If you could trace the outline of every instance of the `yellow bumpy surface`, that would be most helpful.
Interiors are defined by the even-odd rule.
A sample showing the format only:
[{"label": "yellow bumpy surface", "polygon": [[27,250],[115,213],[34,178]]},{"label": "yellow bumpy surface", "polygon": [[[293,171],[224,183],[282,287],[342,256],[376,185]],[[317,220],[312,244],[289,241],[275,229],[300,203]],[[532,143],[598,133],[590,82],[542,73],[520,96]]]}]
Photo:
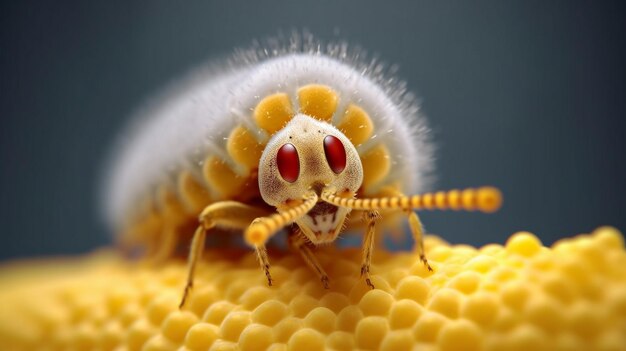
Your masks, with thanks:
[{"label": "yellow bumpy surface", "polygon": [[187,306],[181,311],[177,308],[186,276],[186,266],[182,260],[173,260],[159,267],[130,263],[108,252],[71,260],[28,262],[9,265],[0,270],[0,345],[7,350],[314,350],[328,349],[437,350],[626,350],[626,255],[623,236],[614,228],[603,227],[590,234],[562,240],[548,249],[531,233],[516,233],[503,245],[491,244],[478,249],[467,245],[452,246],[435,237],[426,238],[426,249],[434,272],[427,272],[416,253],[390,253],[380,249],[373,254],[372,279],[377,289],[370,290],[359,276],[360,250],[328,247],[317,251],[317,255],[330,276],[330,289],[326,290],[297,254],[270,253],[275,286],[269,287],[252,253],[208,250],[198,270],[197,281]]}]

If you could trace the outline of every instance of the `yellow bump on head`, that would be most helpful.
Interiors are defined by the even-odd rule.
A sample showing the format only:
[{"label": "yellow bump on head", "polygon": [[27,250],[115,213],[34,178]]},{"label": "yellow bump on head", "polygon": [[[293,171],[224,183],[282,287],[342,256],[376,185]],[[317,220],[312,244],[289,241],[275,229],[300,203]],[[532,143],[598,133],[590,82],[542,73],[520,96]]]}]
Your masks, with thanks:
[{"label": "yellow bump on head", "polygon": [[275,93],[277,94],[270,95],[261,100],[254,110],[254,118],[258,126],[271,134],[273,134],[279,130],[290,121],[295,114],[292,107],[291,102],[287,94],[283,93]]},{"label": "yellow bump on head", "polygon": [[204,162],[203,169],[203,174],[211,189],[221,194],[221,197],[225,199],[235,197],[241,193],[246,184],[250,180],[239,175],[227,164],[222,160],[215,156],[211,156]]},{"label": "yellow bump on head", "polygon": [[160,186],[157,191],[157,200],[159,205],[159,209],[162,217],[169,221],[176,222],[184,221],[188,217],[186,208],[179,199],[174,191],[167,186]]},{"label": "yellow bump on head", "polygon": [[178,189],[182,199],[186,206],[190,211],[192,213],[200,213],[205,207],[211,203],[210,197],[208,191],[205,186],[195,179],[195,178],[189,171],[184,171],[180,173],[178,180]]},{"label": "yellow bump on head", "polygon": [[327,86],[315,84],[310,84],[298,89],[298,97],[300,108],[300,112],[307,115],[315,118],[321,121],[330,122],[335,111],[336,110],[339,98],[336,92]]},{"label": "yellow bump on head", "polygon": [[232,130],[227,140],[227,151],[232,158],[238,163],[243,165],[248,169],[254,169],[258,167],[260,158],[263,151],[263,147],[254,137],[251,132],[242,126],[240,125]]},{"label": "yellow bump on head", "polygon": [[369,139],[373,133],[374,127],[369,115],[360,107],[351,103],[347,108],[342,119],[337,126],[338,129],[343,132],[354,145],[357,146],[363,143]]},{"label": "yellow bump on head", "polygon": [[384,179],[391,169],[391,163],[388,150],[385,145],[379,144],[365,154],[361,156],[361,160],[363,168],[363,183],[362,187],[367,191],[371,186],[375,185]]},{"label": "yellow bump on head", "polygon": [[513,253],[521,255],[527,257],[531,257],[535,255],[540,251],[543,246],[540,240],[534,235],[528,232],[518,232],[509,238],[506,243],[506,249],[509,253]]}]

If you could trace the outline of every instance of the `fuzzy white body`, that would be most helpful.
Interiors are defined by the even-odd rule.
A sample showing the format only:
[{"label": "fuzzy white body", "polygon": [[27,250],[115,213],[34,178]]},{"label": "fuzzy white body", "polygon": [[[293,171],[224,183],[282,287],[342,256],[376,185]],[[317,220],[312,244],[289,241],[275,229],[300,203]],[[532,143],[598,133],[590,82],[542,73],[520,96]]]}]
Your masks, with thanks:
[{"label": "fuzzy white body", "polygon": [[266,143],[270,136],[254,123],[251,112],[261,97],[280,91],[288,94],[297,105],[296,89],[307,84],[322,84],[330,87],[339,94],[339,105],[332,120],[334,124],[349,103],[357,103],[368,112],[375,127],[374,134],[369,141],[355,147],[361,155],[376,144],[383,143],[388,148],[391,161],[391,169],[383,183],[398,182],[406,194],[425,190],[432,167],[432,148],[428,139],[426,124],[414,101],[405,99],[404,87],[398,80],[390,79],[382,73],[377,65],[366,65],[348,55],[334,54],[329,55],[315,51],[303,52],[299,51],[235,64],[213,65],[212,69],[197,73],[142,111],[119,143],[115,154],[107,166],[108,177],[104,189],[104,202],[107,219],[114,228],[120,228],[139,200],[154,191],[158,185],[174,182],[177,174],[186,169],[201,178],[202,161],[209,155],[217,155],[238,172],[247,171],[230,158],[226,150],[226,138],[235,126],[242,125],[252,132],[259,141]]}]

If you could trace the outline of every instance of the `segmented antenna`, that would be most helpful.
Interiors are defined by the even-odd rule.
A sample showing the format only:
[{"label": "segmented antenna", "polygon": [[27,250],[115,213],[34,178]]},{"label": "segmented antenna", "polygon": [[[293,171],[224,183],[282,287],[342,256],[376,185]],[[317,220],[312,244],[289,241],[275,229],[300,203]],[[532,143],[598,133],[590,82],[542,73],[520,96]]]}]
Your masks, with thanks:
[{"label": "segmented antenna", "polygon": [[297,206],[281,212],[265,217],[261,217],[254,220],[246,230],[244,236],[247,243],[255,246],[262,245],[272,236],[278,231],[287,225],[297,220],[308,213],[315,205],[319,199],[316,193],[310,190],[303,198],[304,202]]},{"label": "segmented antenna", "polygon": [[491,187],[483,187],[476,189],[470,188],[462,190],[439,191],[439,192],[408,196],[383,197],[379,198],[364,198],[360,199],[350,198],[345,198],[337,196],[332,189],[324,189],[321,195],[322,200],[336,206],[341,207],[359,210],[391,210],[395,209],[414,210],[461,210],[472,211],[476,210],[487,213],[495,212],[499,209],[502,203],[502,197],[501,193],[497,188]]}]

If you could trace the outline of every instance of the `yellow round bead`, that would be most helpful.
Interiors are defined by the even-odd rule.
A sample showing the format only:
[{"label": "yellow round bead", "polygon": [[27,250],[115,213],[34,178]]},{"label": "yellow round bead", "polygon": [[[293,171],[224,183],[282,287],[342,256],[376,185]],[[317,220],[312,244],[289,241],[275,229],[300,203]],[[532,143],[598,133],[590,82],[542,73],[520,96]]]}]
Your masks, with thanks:
[{"label": "yellow round bead", "polygon": [[415,324],[412,329],[416,340],[424,342],[434,342],[437,338],[441,329],[448,321],[444,316],[440,314],[435,312],[425,311]]},{"label": "yellow round bead", "polygon": [[258,324],[249,324],[243,331],[240,336],[238,344],[241,350],[263,350],[268,348],[274,341],[272,328],[264,325]]},{"label": "yellow round bead", "polygon": [[267,287],[254,287],[247,290],[241,297],[241,302],[244,308],[250,311],[254,310],[258,306],[262,303],[271,299],[275,292]]},{"label": "yellow round bead", "polygon": [[174,311],[167,317],[163,323],[162,330],[164,336],[171,340],[176,342],[180,342],[184,339],[187,332],[198,320],[198,319],[193,313],[185,311]]},{"label": "yellow round bead", "polygon": [[413,334],[410,330],[396,330],[394,331],[390,331],[384,338],[380,346],[380,350],[386,351],[409,350],[413,348],[415,342]]},{"label": "yellow round bead", "polygon": [[219,327],[208,323],[199,323],[192,326],[187,333],[184,343],[185,347],[191,350],[206,350],[218,339],[219,335]]},{"label": "yellow round bead", "polygon": [[241,333],[251,322],[250,317],[250,313],[245,311],[234,311],[229,314],[222,322],[220,328],[220,334],[223,339],[231,341],[236,341],[240,338]]},{"label": "yellow round bead", "polygon": [[334,331],[327,337],[327,341],[326,343],[328,347],[334,350],[346,350],[344,351],[354,350],[356,346],[353,334],[343,331]]},{"label": "yellow round bead", "polygon": [[220,325],[224,319],[236,306],[227,301],[218,301],[210,306],[203,315],[202,320],[208,323],[211,323],[216,325]]},{"label": "yellow round bead", "polygon": [[308,314],[312,309],[316,308],[319,304],[318,300],[315,299],[307,295],[300,295],[295,297],[290,303],[290,307],[294,316],[302,318]]},{"label": "yellow round bead", "polygon": [[479,286],[481,280],[481,276],[475,272],[470,271],[466,272],[463,272],[459,274],[450,281],[449,286],[465,294],[470,294],[474,292]]},{"label": "yellow round bead", "polygon": [[279,301],[275,300],[268,300],[259,305],[252,313],[251,317],[254,322],[270,326],[274,325],[284,318],[288,314],[288,310],[287,306],[283,303]]},{"label": "yellow round bead", "polygon": [[336,322],[337,317],[330,309],[323,307],[317,307],[309,312],[305,318],[304,321],[305,326],[315,329],[321,333],[328,334],[334,330]]},{"label": "yellow round bead", "polygon": [[424,305],[428,296],[430,292],[430,288],[427,282],[422,278],[415,276],[407,276],[399,282],[395,295],[396,299],[409,299],[413,300],[422,305]]},{"label": "yellow round bead", "polygon": [[511,237],[507,240],[506,247],[507,252],[512,253],[518,254],[524,256],[529,257],[533,256],[539,252],[543,246],[540,240],[534,235],[528,232],[518,232]]},{"label": "yellow round bead", "polygon": [[441,350],[446,351],[464,350],[468,351],[477,350],[481,350],[483,341],[483,336],[479,328],[474,324],[466,320],[455,320],[444,325],[437,339]]},{"label": "yellow round bead", "polygon": [[383,316],[387,315],[390,308],[394,300],[392,296],[388,293],[384,291],[376,289],[373,289],[366,293],[360,301],[359,306],[365,316],[374,315],[378,315]]},{"label": "yellow round bead", "polygon": [[176,344],[162,335],[156,335],[146,342],[146,343],[141,350],[144,351],[176,351]]},{"label": "yellow round bead", "polygon": [[294,333],[299,330],[305,325],[302,319],[293,317],[286,317],[286,318],[277,323],[273,328],[275,337],[277,341],[282,342],[287,342]]},{"label": "yellow round bead", "polygon": [[389,326],[388,322],[385,318],[377,316],[368,316],[370,317],[365,317],[358,322],[355,332],[356,343],[359,348],[374,349],[378,349],[380,344],[387,333]]},{"label": "yellow round bead", "polygon": [[161,297],[156,299],[148,308],[148,318],[153,325],[159,327],[162,323],[165,318],[171,313],[178,310],[178,305],[180,301],[173,295],[165,295]]},{"label": "yellow round bead", "polygon": [[357,306],[351,305],[343,309],[337,316],[337,329],[344,331],[350,332],[354,332],[357,322],[363,318],[363,313]]},{"label": "yellow round bead", "polygon": [[496,294],[485,292],[478,292],[467,298],[461,308],[461,316],[483,326],[486,326],[493,322],[497,316],[500,305],[498,296]]},{"label": "yellow round bead", "polygon": [[604,226],[597,229],[592,233],[594,239],[598,244],[607,249],[620,250],[624,250],[624,238],[620,231],[613,227],[608,226]]},{"label": "yellow round bead", "polygon": [[336,313],[337,313],[350,304],[349,299],[345,295],[335,292],[331,292],[324,295],[320,301],[320,304],[325,307],[326,307]]},{"label": "yellow round bead", "polygon": [[408,299],[404,299],[393,303],[393,307],[392,305],[389,316],[389,321],[391,329],[396,329],[409,328],[413,326],[417,320],[423,313],[423,307],[416,302]]},{"label": "yellow round bead", "polygon": [[429,310],[435,311],[440,313],[450,318],[457,318],[459,313],[460,306],[462,301],[462,296],[458,291],[448,288],[444,288],[435,293],[435,294],[432,298],[428,307]]},{"label": "yellow round bead", "polygon": [[131,325],[130,329],[127,334],[126,339],[129,349],[134,350],[141,350],[146,341],[159,331],[153,326],[145,319],[140,319]]},{"label": "yellow round bead", "polygon": [[308,328],[303,328],[294,333],[290,338],[287,344],[288,350],[299,351],[316,351],[325,349],[325,341],[324,336],[320,333],[312,329]]}]

